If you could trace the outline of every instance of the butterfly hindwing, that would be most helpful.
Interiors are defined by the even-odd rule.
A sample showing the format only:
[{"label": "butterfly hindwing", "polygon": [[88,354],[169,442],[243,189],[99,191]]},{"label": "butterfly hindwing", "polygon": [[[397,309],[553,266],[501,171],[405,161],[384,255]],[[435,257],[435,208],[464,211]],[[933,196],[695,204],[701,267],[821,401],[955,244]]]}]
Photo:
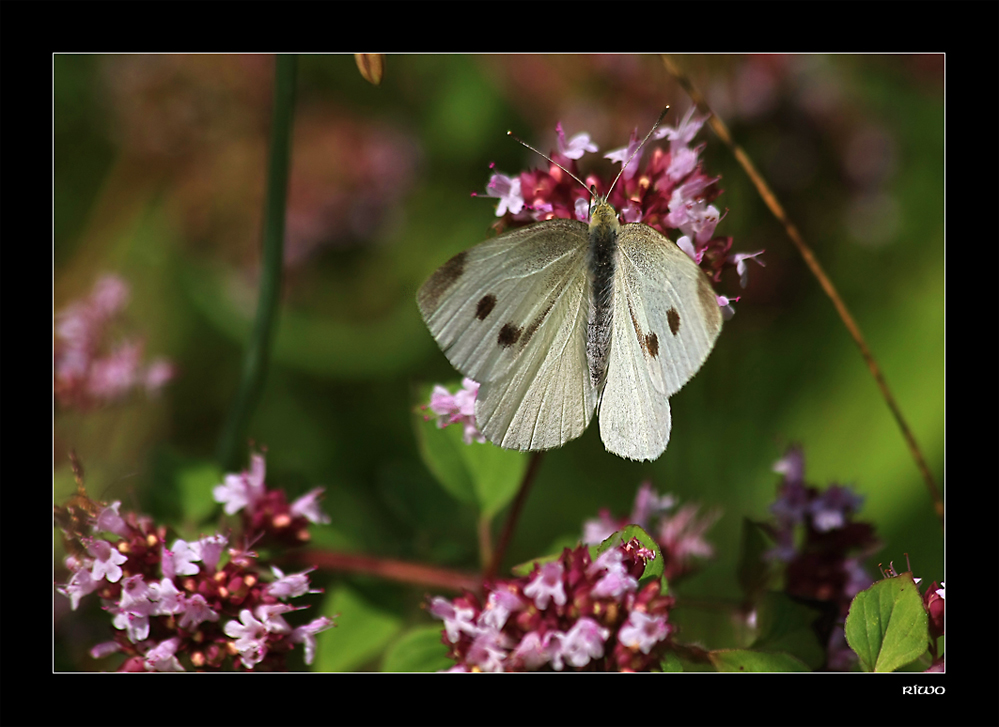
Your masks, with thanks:
[{"label": "butterfly hindwing", "polygon": [[638,460],[655,459],[664,451],[669,439],[671,422],[668,397],[680,389],[700,368],[712,348],[721,328],[721,314],[709,281],[697,265],[671,241],[645,224],[627,224],[620,228],[614,278],[613,330],[606,382],[599,408],[601,436],[608,450],[620,456]]},{"label": "butterfly hindwing", "polygon": [[508,448],[536,450],[556,447],[580,435],[590,421],[597,397],[586,373],[585,331],[588,308],[586,265],[587,225],[574,220],[554,219],[510,232],[455,256],[430,277],[418,293],[418,305],[431,332],[454,367],[481,384],[475,410],[479,428],[490,441]]}]

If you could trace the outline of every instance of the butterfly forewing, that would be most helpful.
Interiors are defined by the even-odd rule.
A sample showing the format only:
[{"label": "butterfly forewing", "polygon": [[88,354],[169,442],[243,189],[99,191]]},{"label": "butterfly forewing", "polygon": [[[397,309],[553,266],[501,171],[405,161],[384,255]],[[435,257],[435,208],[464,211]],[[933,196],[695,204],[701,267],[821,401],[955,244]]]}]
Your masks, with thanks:
[{"label": "butterfly forewing", "polygon": [[485,242],[453,258],[432,275],[420,290],[417,298],[425,322],[451,363],[461,372],[481,383],[476,410],[479,428],[489,440],[504,447],[520,449],[545,449],[558,446],[582,433],[593,412],[596,396],[586,376],[585,331],[588,303],[585,264],[587,226],[579,221],[556,219],[519,229]]},{"label": "butterfly forewing", "polygon": [[666,448],[670,432],[670,413],[668,397],[680,389],[696,372],[708,355],[721,328],[721,315],[709,282],[697,265],[671,241],[645,224],[622,225],[619,236],[614,281],[613,331],[606,383],[600,402],[600,422],[601,436],[608,450],[623,457],[640,460],[656,459]]},{"label": "butterfly forewing", "polygon": [[721,311],[709,280],[702,270],[674,243],[650,227],[639,224],[622,225],[619,239],[618,276],[624,279],[631,294],[629,310],[637,313],[628,328],[639,338],[644,357],[652,369],[650,375],[657,388],[668,396],[677,392],[699,369],[707,358],[720,332],[722,323]]},{"label": "butterfly forewing", "polygon": [[551,326],[536,333],[539,339],[528,346],[517,365],[505,378],[481,384],[476,405],[476,414],[479,427],[489,440],[503,447],[525,450],[540,450],[558,447],[582,434],[591,419],[596,403],[596,392],[587,373],[584,330],[586,325],[588,307],[585,296],[574,287],[563,298],[564,305],[555,306],[550,315]]}]

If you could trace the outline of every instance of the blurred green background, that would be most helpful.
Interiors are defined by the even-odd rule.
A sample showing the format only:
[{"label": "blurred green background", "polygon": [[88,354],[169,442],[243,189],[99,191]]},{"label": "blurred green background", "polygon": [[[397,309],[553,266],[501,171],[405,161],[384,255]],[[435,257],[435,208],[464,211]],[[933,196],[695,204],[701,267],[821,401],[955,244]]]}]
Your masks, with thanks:
[{"label": "blurred green background", "polygon": [[[478,568],[477,512],[449,498],[420,461],[415,432],[430,384],[460,381],[421,322],[413,296],[425,277],[452,255],[490,236],[494,205],[469,193],[483,193],[491,162],[508,175],[544,162],[505,136],[508,129],[546,152],[554,148],[555,126],[590,133],[602,153],[583,157],[581,170],[617,171],[601,154],[625,145],[633,128],[644,134],[667,102],[675,125],[691,103],[656,56],[387,56],[382,85],[366,83],[349,54],[300,57],[288,214],[284,298],[273,362],[249,436],[267,449],[268,484],[296,495],[323,484],[331,525],[313,528],[314,545],[469,570]],[[90,494],[151,513],[190,537],[206,530],[217,440],[238,383],[242,355],[255,308],[274,58],[266,55],[59,55],[54,57],[54,310],[88,293],[100,274],[114,272],[133,286],[127,324],[145,338],[147,355],[168,356],[180,370],[163,394],[84,414],[57,409],[54,440],[55,498],[60,502],[73,490],[66,452],[74,447],[85,465]],[[720,294],[743,296],[704,368],[672,401],[673,431],[667,452],[655,463],[627,462],[604,452],[596,426],[545,459],[508,552],[508,568],[579,534],[601,507],[626,515],[640,482],[725,512],[708,535],[718,555],[679,592],[701,604],[733,604],[739,597],[735,574],[742,517],[766,519],[778,479],[770,468],[791,441],[804,445],[808,482],[849,484],[866,498],[859,519],[873,522],[885,547],[869,563],[911,560],[915,576],[943,580],[943,536],[927,490],[877,387],[830,303],[727,150],[706,126],[697,136],[705,173],[722,176],[718,234],[734,236],[733,253],[766,249],[765,269],[750,263],[749,286],[741,291],[734,271],[716,287]],[[737,56],[676,56],[762,172],[851,308],[942,488],[944,456],[943,59],[941,55]],[[427,590],[329,573],[316,575],[338,612],[376,614],[370,634],[345,624],[319,637],[319,668],[379,668],[381,651],[407,626],[435,623],[418,607]],[[110,626],[92,607],[71,614],[56,595],[57,668],[97,669],[85,652]],[[686,639],[725,647],[725,609],[677,609]],[[323,662],[323,651],[350,656]]]}]

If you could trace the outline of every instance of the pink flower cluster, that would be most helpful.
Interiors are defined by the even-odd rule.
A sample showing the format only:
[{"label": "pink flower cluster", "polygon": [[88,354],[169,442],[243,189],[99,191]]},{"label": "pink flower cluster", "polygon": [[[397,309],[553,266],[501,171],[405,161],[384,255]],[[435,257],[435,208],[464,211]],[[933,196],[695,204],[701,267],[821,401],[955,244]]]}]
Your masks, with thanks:
[{"label": "pink flower cluster", "polygon": [[250,470],[226,475],[223,483],[213,488],[213,496],[216,502],[223,503],[226,515],[242,512],[245,536],[253,542],[276,542],[289,546],[300,545],[310,540],[309,523],[325,524],[330,522],[330,517],[319,508],[319,499],[325,488],[317,487],[289,504],[283,489],[267,489],[264,483],[266,466],[263,454],[252,454]]},{"label": "pink flower cluster", "polygon": [[[724,215],[711,203],[722,193],[717,184],[721,177],[710,177],[703,172],[698,156],[704,145],[692,148],[690,144],[706,119],[694,117],[694,106],[675,127],[663,126],[653,135],[654,139],[669,139],[669,152],[656,147],[643,167],[644,147],[636,154],[641,140],[636,130],[627,146],[605,154],[605,158],[628,165],[608,198],[625,223],[641,222],[676,240],[678,245],[717,282],[724,267],[737,267],[742,287],[747,285],[746,261],[751,259],[762,265],[757,258],[763,251],[729,256],[732,238],[715,236],[715,228]],[[564,218],[588,221],[590,193],[554,164],[546,170],[526,171],[512,177],[498,173],[492,175],[487,185],[487,195],[498,199],[497,216],[502,218],[496,227],[515,227],[552,218]],[[576,161],[585,153],[599,151],[588,134],[582,133],[567,140],[560,123],[556,128],[558,149],[552,152],[552,159],[579,177]],[[591,175],[581,179],[600,195],[606,195],[612,181]]]},{"label": "pink flower cluster", "polygon": [[711,558],[715,552],[713,546],[704,539],[704,535],[720,516],[722,512],[715,510],[703,515],[698,514],[699,506],[695,504],[685,505],[672,515],[668,514],[677,502],[670,494],[659,496],[650,482],[644,482],[638,491],[631,514],[627,517],[613,518],[608,510],[602,508],[598,518],[589,520],[584,524],[583,544],[599,544],[615,532],[630,524],[637,524],[652,536],[660,546],[664,560],[664,575],[670,583],[694,570],[694,558]]},{"label": "pink flower cluster", "polygon": [[649,671],[660,665],[673,628],[667,620],[674,599],[661,593],[659,579],[639,588],[639,580],[652,553],[636,539],[609,548],[592,561],[587,545],[565,550],[557,560],[535,564],[532,574],[487,585],[484,607],[476,595],[468,592],[450,601],[438,596],[429,601],[428,612],[444,621],[442,640],[449,648],[449,656],[457,662],[452,671],[534,671],[538,670],[619,671]]},{"label": "pink flower cluster", "polygon": [[154,394],[175,376],[175,368],[165,359],[157,359],[147,365],[143,365],[143,343],[135,338],[112,343],[110,330],[129,299],[129,287],[119,276],[107,275],[98,281],[89,297],[72,304],[56,316],[54,359],[54,393],[58,405],[86,410],[96,406],[120,400],[136,388],[145,388],[148,394]]},{"label": "pink flower cluster", "polygon": [[286,602],[317,590],[310,590],[307,571],[286,575],[273,565],[265,576],[255,559],[257,554],[245,549],[227,549],[229,538],[217,533],[192,542],[177,538],[167,547],[167,528],[135,513],[119,515],[120,501],[104,507],[79,494],[66,507],[56,508],[56,521],[63,530],[70,555],[64,560],[71,577],[56,589],[70,600],[74,611],[86,594],[98,593],[116,631],[112,640],[94,646],[90,653],[95,659],[122,652],[126,657],[119,671],[155,671],[216,670],[240,667],[249,670],[284,670],[286,654],[299,644],[304,645],[306,663],[313,662],[317,634],[335,625],[328,617],[319,617],[299,627],[290,626],[283,615],[302,608]]}]

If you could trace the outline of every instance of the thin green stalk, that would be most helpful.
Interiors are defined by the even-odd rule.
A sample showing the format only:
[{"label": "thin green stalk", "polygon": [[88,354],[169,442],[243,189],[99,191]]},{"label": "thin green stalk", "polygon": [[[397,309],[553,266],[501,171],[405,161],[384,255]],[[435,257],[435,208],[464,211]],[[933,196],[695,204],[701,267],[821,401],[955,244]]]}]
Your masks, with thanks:
[{"label": "thin green stalk", "polygon": [[259,401],[265,380],[272,342],[276,331],[281,288],[286,202],[290,162],[297,62],[297,55],[277,55],[276,59],[275,88],[263,229],[263,244],[260,286],[256,319],[244,359],[240,385],[219,441],[216,458],[224,469],[236,468],[241,458],[250,419]]}]

